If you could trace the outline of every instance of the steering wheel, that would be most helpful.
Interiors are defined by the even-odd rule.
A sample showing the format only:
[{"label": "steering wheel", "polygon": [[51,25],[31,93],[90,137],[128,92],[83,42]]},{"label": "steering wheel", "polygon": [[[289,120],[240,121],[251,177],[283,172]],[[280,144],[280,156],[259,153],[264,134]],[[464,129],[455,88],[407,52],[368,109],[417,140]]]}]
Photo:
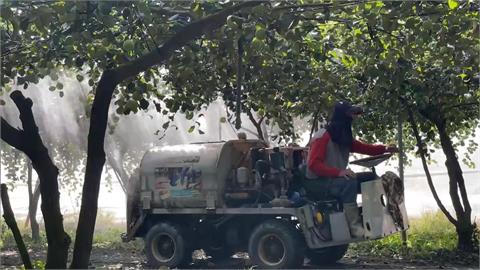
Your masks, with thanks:
[{"label": "steering wheel", "polygon": [[361,166],[368,167],[370,168],[375,166],[390,158],[393,154],[391,153],[387,153],[385,154],[377,155],[355,160],[350,162],[350,164],[358,165]]}]

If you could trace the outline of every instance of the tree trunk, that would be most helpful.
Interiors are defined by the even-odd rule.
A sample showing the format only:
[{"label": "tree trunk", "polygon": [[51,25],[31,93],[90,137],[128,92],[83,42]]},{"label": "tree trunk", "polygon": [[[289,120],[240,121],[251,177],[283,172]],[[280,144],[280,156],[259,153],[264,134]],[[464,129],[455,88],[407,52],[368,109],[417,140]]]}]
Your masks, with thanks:
[{"label": "tree trunk", "polygon": [[309,136],[309,141],[307,142],[307,146],[309,146],[312,138],[314,134],[314,133],[318,131],[318,118],[320,113],[320,109],[318,109],[313,115],[312,121],[312,125]]},{"label": "tree trunk", "polygon": [[264,119],[264,117],[262,117],[257,121],[250,110],[246,110],[247,114],[251,122],[255,127],[257,131],[257,135],[259,139],[265,141],[265,140],[262,128],[262,123]]},{"label": "tree trunk", "polygon": [[[457,223],[456,228],[458,236],[458,241],[457,248],[464,251],[471,252],[475,250],[475,237],[474,233],[475,229],[475,225],[471,221],[471,209],[466,190],[462,171],[452,142],[446,130],[445,121],[436,121],[436,126],[439,132],[442,149],[446,157],[445,165],[446,165],[449,177],[450,189],[450,194],[454,208],[456,212],[458,225]],[[459,196],[459,190],[461,197],[461,202]]]},{"label": "tree trunk", "polygon": [[241,120],[242,102],[241,104],[242,96],[242,91],[241,91],[243,75],[243,49],[242,38],[240,37],[237,42],[237,56],[236,85],[236,108],[235,115],[236,113],[235,127],[237,130],[241,128]]},{"label": "tree trunk", "polygon": [[108,115],[109,106],[113,92],[117,84],[115,71],[107,70],[102,75],[97,87],[94,101],[92,106],[91,117],[88,139],[87,160],[85,176],[82,194],[81,206],[76,233],[76,240],[74,244],[74,250],[72,262],[70,267],[74,269],[87,269],[92,246],[92,241],[98,207],[98,197],[100,186],[101,175],[105,161],[104,142]]},{"label": "tree trunk", "polygon": [[[32,240],[37,244],[40,240],[39,229],[39,225],[36,219],[36,214],[38,203],[39,195],[39,184],[37,181],[36,185],[35,190],[33,190],[32,179],[32,165],[30,161],[28,161],[27,166],[27,177],[28,177],[27,181],[29,197],[29,209],[28,213],[27,220],[29,223],[31,228],[31,232]],[[35,193],[37,193],[38,194],[35,199]]]},{"label": "tree trunk", "polygon": [[104,142],[108,116],[109,107],[114,89],[120,83],[127,79],[135,76],[141,72],[165,62],[175,50],[180,48],[195,39],[224,25],[228,16],[242,8],[254,6],[263,3],[258,1],[248,1],[228,8],[195,22],[189,24],[181,29],[172,37],[165,42],[162,46],[151,52],[141,57],[113,70],[107,70],[103,72],[97,87],[92,107],[90,125],[88,137],[87,162],[82,197],[81,208],[77,228],[72,262],[70,267],[77,269],[79,268],[84,269],[88,267],[90,255],[98,205],[98,198],[101,176],[105,160]]},{"label": "tree trunk", "polygon": [[24,265],[25,269],[33,269],[30,259],[29,255],[26,248],[22,237],[17,225],[13,211],[12,211],[8,195],[8,190],[6,184],[1,184],[1,192],[0,192],[3,209],[4,214],[3,215],[6,223],[12,232],[18,248],[22,261]]},{"label": "tree trunk", "polygon": [[20,112],[20,119],[24,130],[19,130],[11,126],[5,119],[1,118],[1,136],[4,141],[23,152],[30,158],[33,167],[37,173],[40,183],[40,192],[42,200],[41,208],[44,220],[48,246],[47,255],[46,268],[57,268],[65,269],[68,255],[68,249],[70,242],[70,237],[65,233],[63,225],[63,217],[60,210],[58,183],[58,169],[53,163],[43,142],[39,134],[31,108],[33,104],[30,98],[25,98],[20,91],[14,91],[10,96],[16,105]]}]

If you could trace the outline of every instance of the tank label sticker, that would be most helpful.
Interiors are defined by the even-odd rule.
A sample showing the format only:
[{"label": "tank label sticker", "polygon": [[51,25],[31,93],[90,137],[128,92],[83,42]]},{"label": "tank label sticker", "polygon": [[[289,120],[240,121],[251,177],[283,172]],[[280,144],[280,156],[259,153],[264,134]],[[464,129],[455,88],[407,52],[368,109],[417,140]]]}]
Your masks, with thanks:
[{"label": "tank label sticker", "polygon": [[160,199],[175,198],[196,198],[201,196],[200,190],[202,181],[201,178],[202,174],[201,170],[193,168],[191,165],[186,167],[179,167],[157,168],[155,170],[155,190],[159,193]]}]

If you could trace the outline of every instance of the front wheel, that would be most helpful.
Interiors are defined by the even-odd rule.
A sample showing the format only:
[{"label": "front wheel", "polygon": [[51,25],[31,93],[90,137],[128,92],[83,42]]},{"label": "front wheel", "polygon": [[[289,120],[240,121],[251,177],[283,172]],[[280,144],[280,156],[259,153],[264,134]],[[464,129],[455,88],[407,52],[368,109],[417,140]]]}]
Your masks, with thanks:
[{"label": "front wheel", "polygon": [[167,222],[162,222],[152,227],[148,232],[145,238],[145,248],[148,264],[153,267],[166,267],[173,268],[187,264],[191,261],[192,257],[191,250],[187,247],[187,243],[182,229],[177,225]]},{"label": "front wheel", "polygon": [[346,245],[334,246],[311,250],[306,251],[306,255],[310,260],[310,264],[314,265],[318,265],[331,264],[336,262],[342,258],[346,253],[348,249],[348,244]]},{"label": "front wheel", "polygon": [[274,269],[297,268],[303,263],[303,255],[304,245],[301,240],[301,236],[294,226],[286,221],[276,220],[269,220],[262,223],[255,228],[250,238],[248,252],[253,264],[264,269]]}]

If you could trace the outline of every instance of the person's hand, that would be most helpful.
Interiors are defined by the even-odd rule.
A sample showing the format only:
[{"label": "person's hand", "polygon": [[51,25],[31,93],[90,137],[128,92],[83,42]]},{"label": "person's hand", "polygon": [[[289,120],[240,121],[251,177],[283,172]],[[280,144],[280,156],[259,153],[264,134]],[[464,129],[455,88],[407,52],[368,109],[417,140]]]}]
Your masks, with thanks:
[{"label": "person's hand", "polygon": [[355,177],[355,173],[350,169],[347,169],[340,171],[339,175],[340,177],[353,178]]},{"label": "person's hand", "polygon": [[399,153],[399,149],[394,145],[390,145],[386,147],[386,152],[395,153]]}]

